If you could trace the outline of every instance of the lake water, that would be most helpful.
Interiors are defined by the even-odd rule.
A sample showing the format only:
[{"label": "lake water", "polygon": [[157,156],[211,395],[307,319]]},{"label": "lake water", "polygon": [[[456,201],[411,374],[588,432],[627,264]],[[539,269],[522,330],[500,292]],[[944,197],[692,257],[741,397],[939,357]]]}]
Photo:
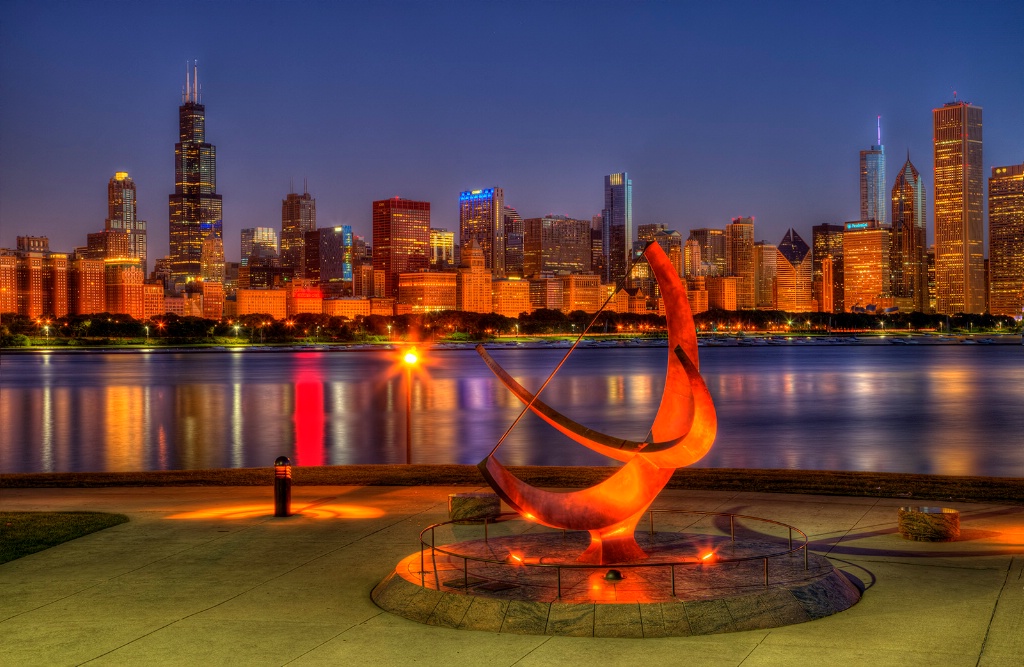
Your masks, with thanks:
[{"label": "lake water", "polygon": [[[406,452],[406,376],[393,351],[14,354],[0,356],[0,472],[127,471],[268,466],[281,454],[299,465],[402,463],[477,463],[487,454],[523,407],[496,379],[473,350],[433,350],[411,381],[412,445]],[[716,403],[719,421],[718,441],[697,467],[872,471],[1024,477],[1024,349],[1019,346],[875,346],[701,348],[701,370]],[[543,394],[545,400],[574,419],[603,432],[633,439],[645,438],[662,392],[666,348],[610,348],[576,350]],[[501,461],[515,465],[614,464],[561,436],[530,414],[512,431],[499,450]],[[556,365],[565,350],[500,349],[493,357],[526,387],[536,390]]]}]

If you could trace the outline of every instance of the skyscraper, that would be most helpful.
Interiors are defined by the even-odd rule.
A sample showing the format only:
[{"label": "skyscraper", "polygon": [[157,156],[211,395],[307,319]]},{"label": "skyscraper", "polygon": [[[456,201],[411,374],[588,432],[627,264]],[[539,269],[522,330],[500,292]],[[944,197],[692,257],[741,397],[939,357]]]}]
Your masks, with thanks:
[{"label": "skyscraper", "polygon": [[258,246],[270,251],[276,256],[278,253],[278,240],[276,231],[272,228],[266,227],[257,227],[253,228],[245,228],[241,230],[241,259],[240,263],[243,267],[247,264],[249,256],[253,253],[255,248]]},{"label": "skyscraper", "polygon": [[755,306],[759,309],[774,309],[774,285],[776,277],[777,257],[777,247],[765,241],[759,241],[754,243],[755,273]]},{"label": "skyscraper", "polygon": [[879,310],[892,304],[890,268],[890,252],[892,244],[890,230],[872,219],[846,222],[843,241],[844,306],[849,311],[875,306]]},{"label": "skyscraper", "polygon": [[812,227],[812,291],[820,312],[844,312],[843,243],[844,225],[824,223]]},{"label": "skyscraper", "polygon": [[726,263],[728,275],[737,277],[736,300],[738,309],[755,309],[755,291],[754,234],[754,217],[738,217],[732,219],[732,223],[726,226]]},{"label": "skyscraper", "polygon": [[604,176],[604,207],[602,211],[602,239],[606,270],[605,281],[609,283],[616,283],[624,278],[631,260],[633,236],[632,207],[632,182],[627,173],[623,172]]},{"label": "skyscraper", "polygon": [[206,142],[205,127],[205,107],[200,101],[197,67],[193,66],[191,74],[186,70],[186,83],[179,112],[179,142],[175,144],[175,193],[169,196],[169,218],[170,266],[173,286],[178,286],[200,277],[203,241],[212,233],[222,234],[222,196],[216,193],[216,147]]},{"label": "skyscraper", "polygon": [[722,276],[726,274],[726,240],[724,231],[720,229],[700,228],[690,230],[690,238],[696,240],[700,247],[701,275],[710,276]]},{"label": "skyscraper", "polygon": [[544,272],[589,273],[591,269],[590,221],[569,219],[565,216],[547,216],[543,218],[528,219],[524,221],[524,273],[528,276],[533,276]]},{"label": "skyscraper", "polygon": [[1024,164],[993,168],[989,183],[989,245],[990,297],[989,312],[995,315],[1021,316],[1024,305]]},{"label": "skyscraper", "polygon": [[790,229],[778,245],[776,258],[775,301],[776,309],[789,312],[808,312],[813,310],[813,302],[811,286],[811,257],[810,248],[794,229]]},{"label": "skyscraper", "polygon": [[464,251],[474,239],[483,251],[486,268],[491,271],[493,276],[498,277],[505,275],[505,226],[504,222],[505,208],[502,188],[496,187],[487,189],[460,192],[460,248]]},{"label": "skyscraper", "polygon": [[105,230],[116,229],[128,232],[129,256],[139,259],[143,273],[147,274],[147,235],[146,222],[137,218],[137,206],[136,187],[133,180],[129,176],[127,172],[116,172],[108,184],[108,216],[105,222]]},{"label": "skyscraper", "polygon": [[504,209],[505,247],[505,267],[506,275],[513,276],[523,276],[524,227],[522,218],[515,208],[506,205]]},{"label": "skyscraper", "polygon": [[402,273],[427,269],[429,265],[430,217],[430,203],[407,200],[396,197],[391,199],[374,201],[372,205],[372,262],[374,271],[383,271],[384,281],[383,297],[398,298],[398,275]]},{"label": "skyscraper", "polygon": [[282,203],[282,221],[280,241],[281,266],[283,273],[292,275],[296,277],[304,277],[303,256],[305,233],[316,229],[316,200],[304,189],[304,194],[289,193]]},{"label": "skyscraper", "polygon": [[429,235],[430,258],[429,265],[432,270],[446,270],[450,268],[454,265],[454,233],[445,229],[431,228]]},{"label": "skyscraper", "polygon": [[203,242],[201,257],[201,279],[205,281],[223,283],[225,272],[225,262],[223,246],[223,240],[219,232],[211,232]]},{"label": "skyscraper", "polygon": [[877,135],[878,143],[869,149],[860,152],[860,200],[861,220],[875,220],[882,225],[887,224],[886,179],[885,158],[884,147],[881,141],[879,115],[877,129]]},{"label": "skyscraper", "polygon": [[936,310],[939,314],[980,313],[984,311],[982,126],[982,108],[962,101],[953,101],[933,110],[933,131],[934,153]]},{"label": "skyscraper", "polygon": [[926,252],[926,200],[923,182],[918,171],[910,161],[908,152],[907,160],[897,176],[891,194],[892,216],[892,248],[890,252],[892,294],[899,309],[925,313],[928,309]]}]

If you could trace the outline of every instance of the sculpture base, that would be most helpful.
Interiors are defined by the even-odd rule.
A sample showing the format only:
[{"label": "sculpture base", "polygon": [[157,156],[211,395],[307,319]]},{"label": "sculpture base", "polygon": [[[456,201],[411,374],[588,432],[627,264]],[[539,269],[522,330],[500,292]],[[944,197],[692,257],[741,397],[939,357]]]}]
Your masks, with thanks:
[{"label": "sculpture base", "polygon": [[[576,559],[588,543],[587,533],[544,533],[466,541],[444,546],[447,551],[505,561],[501,563],[483,563],[427,550],[415,553],[404,559],[371,593],[375,603],[387,611],[421,623],[453,628],[522,634],[617,637],[687,636],[776,627],[817,619],[849,608],[860,599],[860,590],[825,557],[809,553],[806,571],[801,552],[769,559],[767,587],[763,559],[737,562],[667,565],[710,549],[726,559],[778,550],[778,544],[750,542],[734,544],[727,538],[661,532],[652,537],[639,532],[636,539],[649,556],[640,567],[617,567],[623,579],[607,578],[607,566],[580,567]],[[514,564],[522,562],[552,567],[532,567]]]}]

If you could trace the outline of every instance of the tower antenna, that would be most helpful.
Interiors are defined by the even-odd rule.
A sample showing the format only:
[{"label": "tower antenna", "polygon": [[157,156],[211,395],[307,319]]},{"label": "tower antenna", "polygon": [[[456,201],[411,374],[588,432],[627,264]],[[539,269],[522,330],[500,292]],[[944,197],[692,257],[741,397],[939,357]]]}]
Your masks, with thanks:
[{"label": "tower antenna", "polygon": [[193,103],[199,103],[198,92],[198,79],[197,64],[197,60],[193,62]]},{"label": "tower antenna", "polygon": [[881,116],[879,114],[877,117],[877,137],[878,145],[881,146],[882,144],[881,139],[880,120]]},{"label": "tower antenna", "polygon": [[191,93],[191,85],[189,67],[189,62],[187,59],[186,64],[186,78],[185,97],[184,102],[189,102]]}]

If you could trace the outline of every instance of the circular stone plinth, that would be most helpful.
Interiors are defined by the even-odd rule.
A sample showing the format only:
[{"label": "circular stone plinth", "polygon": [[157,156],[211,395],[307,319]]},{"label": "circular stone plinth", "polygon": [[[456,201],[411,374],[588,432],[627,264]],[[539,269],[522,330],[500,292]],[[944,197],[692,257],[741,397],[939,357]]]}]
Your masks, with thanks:
[{"label": "circular stone plinth", "polygon": [[[372,592],[372,600],[384,610],[428,625],[506,633],[614,637],[687,636],[776,627],[821,618],[849,608],[860,599],[860,590],[824,557],[809,553],[806,571],[802,551],[768,559],[768,586],[765,582],[764,558],[738,562],[697,562],[703,554],[714,552],[719,559],[738,558],[781,551],[778,543],[747,541],[733,544],[729,538],[675,533],[637,534],[637,542],[650,556],[641,566],[621,565],[576,567],[575,558],[588,546],[587,533],[542,533],[466,541],[444,546],[447,551],[510,562],[484,563],[429,551],[416,552],[405,558]],[[622,580],[606,579],[609,569],[619,570]],[[690,560],[674,566],[674,595],[672,568],[667,563]],[[519,565],[510,555],[523,559],[528,565]],[[553,567],[530,567],[535,563]]]}]

